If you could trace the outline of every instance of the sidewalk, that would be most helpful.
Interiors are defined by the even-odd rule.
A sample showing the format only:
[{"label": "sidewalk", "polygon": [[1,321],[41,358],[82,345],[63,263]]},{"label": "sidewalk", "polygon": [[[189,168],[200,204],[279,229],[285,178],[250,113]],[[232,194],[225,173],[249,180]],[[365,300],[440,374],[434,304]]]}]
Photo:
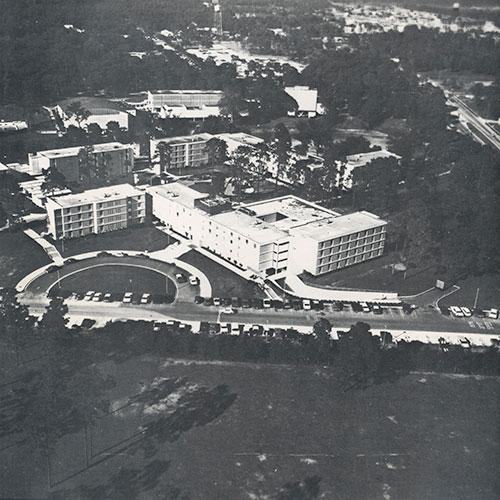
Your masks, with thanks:
[{"label": "sidewalk", "polygon": [[31,229],[24,230],[24,234],[25,234],[42,247],[49,257],[55,264],[59,265],[63,265],[64,259],[55,246],[50,243],[44,238],[38,234],[38,233]]}]

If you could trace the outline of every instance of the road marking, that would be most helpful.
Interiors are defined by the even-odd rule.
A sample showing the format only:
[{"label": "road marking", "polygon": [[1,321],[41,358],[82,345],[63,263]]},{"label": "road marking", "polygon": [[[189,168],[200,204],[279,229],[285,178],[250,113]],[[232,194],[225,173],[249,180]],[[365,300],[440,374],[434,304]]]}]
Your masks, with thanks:
[{"label": "road marking", "polygon": [[494,327],[492,323],[488,321],[484,321],[484,323],[487,329],[493,329]]}]

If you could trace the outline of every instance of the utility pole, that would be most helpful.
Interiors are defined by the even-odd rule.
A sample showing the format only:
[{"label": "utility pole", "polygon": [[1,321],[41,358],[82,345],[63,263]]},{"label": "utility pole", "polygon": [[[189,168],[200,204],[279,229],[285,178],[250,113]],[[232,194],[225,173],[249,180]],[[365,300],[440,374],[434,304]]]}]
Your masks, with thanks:
[{"label": "utility pole", "polygon": [[476,293],[474,303],[473,309],[476,309],[477,305],[478,299],[480,288],[478,287],[476,291]]},{"label": "utility pole", "polygon": [[214,25],[213,27],[215,32],[218,37],[222,37],[223,33],[222,22],[222,15],[221,6],[219,0],[213,0],[214,16]]}]

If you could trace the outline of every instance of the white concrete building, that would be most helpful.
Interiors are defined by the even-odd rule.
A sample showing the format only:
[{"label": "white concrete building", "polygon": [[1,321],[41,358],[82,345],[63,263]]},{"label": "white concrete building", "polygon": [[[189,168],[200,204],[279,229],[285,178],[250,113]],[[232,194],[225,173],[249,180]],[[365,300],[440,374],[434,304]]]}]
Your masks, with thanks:
[{"label": "white concrete building", "polygon": [[367,212],[359,212],[348,215],[342,215],[296,197],[289,196],[233,207],[225,199],[213,199],[180,183],[172,183],[149,188],[148,193],[152,195],[153,214],[161,220],[176,233],[192,241],[196,246],[201,247],[243,269],[249,269],[259,274],[266,275],[283,272],[298,274],[304,271],[317,275],[345,267],[382,255],[384,246],[386,222]]},{"label": "white concrete building", "polygon": [[318,92],[316,89],[312,89],[306,86],[296,86],[292,87],[285,87],[285,92],[296,101],[298,109],[296,115],[304,115],[310,117],[314,117],[318,112]]},{"label": "white concrete building", "polygon": [[222,90],[165,90],[161,91],[147,92],[146,109],[152,112],[160,113],[164,107],[176,107],[199,108],[203,106],[219,106],[224,94]]},{"label": "white concrete building", "polygon": [[124,184],[89,190],[79,194],[73,194],[49,198],[45,206],[47,214],[49,231],[54,239],[81,237],[93,233],[98,234],[126,228],[135,225],[144,223],[150,211],[148,198],[146,193],[128,184]]},{"label": "white concrete building", "polygon": [[238,132],[234,133],[224,133],[213,135],[217,138],[225,141],[227,146],[227,153],[231,155],[241,146],[255,147],[265,142],[264,140],[258,137],[242,132]]}]

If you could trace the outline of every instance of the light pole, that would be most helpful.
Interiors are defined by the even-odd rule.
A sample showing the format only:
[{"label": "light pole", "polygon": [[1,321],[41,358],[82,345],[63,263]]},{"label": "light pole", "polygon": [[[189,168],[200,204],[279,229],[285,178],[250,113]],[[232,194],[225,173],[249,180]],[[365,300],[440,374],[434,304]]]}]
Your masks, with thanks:
[{"label": "light pole", "polygon": [[478,287],[476,291],[476,293],[474,303],[473,309],[476,309],[477,305],[478,299],[480,288]]}]

